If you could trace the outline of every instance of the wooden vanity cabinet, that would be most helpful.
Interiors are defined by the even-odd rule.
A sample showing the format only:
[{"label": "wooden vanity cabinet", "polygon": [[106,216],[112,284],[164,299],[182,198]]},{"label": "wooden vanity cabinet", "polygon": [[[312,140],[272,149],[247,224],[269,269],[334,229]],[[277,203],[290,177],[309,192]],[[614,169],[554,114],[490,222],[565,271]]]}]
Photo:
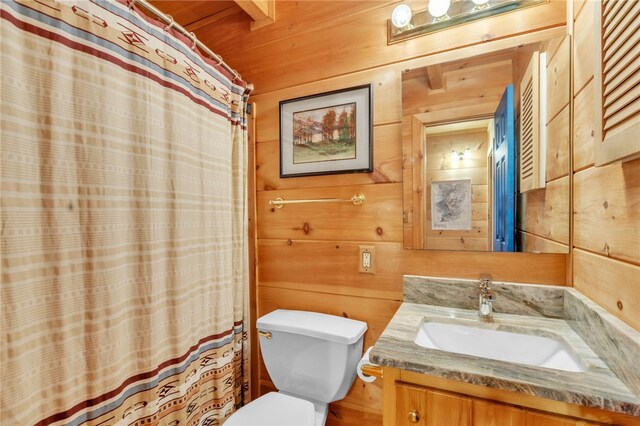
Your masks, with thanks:
[{"label": "wooden vanity cabinet", "polygon": [[536,412],[527,409],[479,399],[467,396],[405,383],[400,382],[396,383],[396,426],[444,426],[448,425],[467,426],[565,426],[594,425],[596,424],[568,417]]},{"label": "wooden vanity cabinet", "polygon": [[507,391],[469,384],[386,367],[383,371],[384,391],[384,411],[383,420],[385,426],[562,426],[583,426],[603,424],[632,425],[640,425],[640,418],[628,416],[603,410],[584,407]]}]

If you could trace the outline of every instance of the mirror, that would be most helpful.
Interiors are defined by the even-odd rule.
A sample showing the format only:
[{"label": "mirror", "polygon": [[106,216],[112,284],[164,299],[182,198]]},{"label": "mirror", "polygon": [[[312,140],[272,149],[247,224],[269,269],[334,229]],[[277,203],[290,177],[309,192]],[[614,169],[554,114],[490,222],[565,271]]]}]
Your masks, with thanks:
[{"label": "mirror", "polygon": [[404,169],[404,246],[409,249],[549,253],[569,253],[570,85],[570,46],[568,36],[450,62],[405,71],[402,76],[403,139]]}]

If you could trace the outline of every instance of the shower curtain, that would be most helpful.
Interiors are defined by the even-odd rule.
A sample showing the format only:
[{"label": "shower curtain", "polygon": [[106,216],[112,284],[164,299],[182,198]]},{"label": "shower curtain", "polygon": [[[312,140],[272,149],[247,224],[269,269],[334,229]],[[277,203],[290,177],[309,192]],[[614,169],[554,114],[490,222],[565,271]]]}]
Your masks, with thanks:
[{"label": "shower curtain", "polygon": [[1,267],[1,425],[217,425],[243,403],[248,390],[248,308],[245,105],[249,94],[247,85],[198,53],[190,40],[122,1],[86,0],[64,1],[39,0],[1,2]]}]

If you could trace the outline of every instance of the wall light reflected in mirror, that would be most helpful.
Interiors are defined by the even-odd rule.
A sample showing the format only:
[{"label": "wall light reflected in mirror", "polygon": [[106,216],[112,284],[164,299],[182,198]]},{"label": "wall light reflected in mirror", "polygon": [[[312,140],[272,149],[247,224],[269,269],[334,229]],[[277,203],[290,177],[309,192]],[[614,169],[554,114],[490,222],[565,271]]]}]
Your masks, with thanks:
[{"label": "wall light reflected in mirror", "polygon": [[457,25],[515,10],[525,7],[548,3],[549,0],[429,0],[426,4],[428,9],[417,12],[413,12],[409,6],[405,4],[398,5],[392,12],[391,18],[388,22],[388,44],[396,43]]},{"label": "wall light reflected in mirror", "polygon": [[470,157],[471,151],[469,147],[466,147],[464,150],[458,151],[452,148],[450,155],[451,161],[456,161],[466,159]]}]

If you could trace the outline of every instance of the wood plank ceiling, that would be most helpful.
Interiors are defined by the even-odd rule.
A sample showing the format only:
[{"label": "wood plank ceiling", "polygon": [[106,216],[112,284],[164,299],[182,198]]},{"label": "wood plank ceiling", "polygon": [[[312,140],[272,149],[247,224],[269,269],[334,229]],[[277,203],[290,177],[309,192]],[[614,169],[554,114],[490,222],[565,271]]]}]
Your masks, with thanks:
[{"label": "wood plank ceiling", "polygon": [[205,1],[155,0],[150,2],[163,12],[173,17],[175,21],[190,31],[194,30],[217,20],[222,19],[230,14],[237,13],[241,11],[240,7],[235,2],[230,0],[212,1]]},{"label": "wood plank ceiling", "polygon": [[172,16],[176,22],[183,26],[189,31],[194,31],[215,22],[236,14],[241,14],[246,20],[246,26],[247,30],[269,24],[275,20],[275,9],[274,0],[265,0],[239,1],[226,0],[204,1],[164,0],[152,0],[150,2],[164,13]]}]

